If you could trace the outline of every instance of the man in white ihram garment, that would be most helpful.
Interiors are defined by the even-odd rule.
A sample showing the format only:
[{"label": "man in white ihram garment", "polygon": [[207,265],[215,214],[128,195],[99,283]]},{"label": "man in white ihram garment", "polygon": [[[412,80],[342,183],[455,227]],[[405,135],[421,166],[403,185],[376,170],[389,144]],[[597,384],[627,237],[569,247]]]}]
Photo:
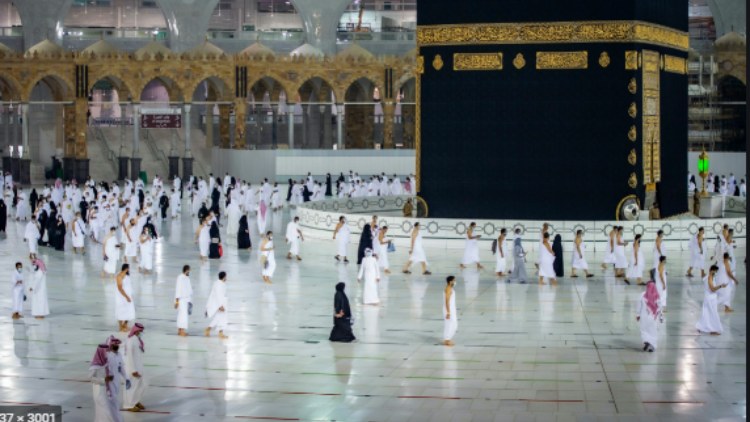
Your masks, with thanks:
[{"label": "man in white ihram garment", "polygon": [[286,229],[286,240],[289,245],[289,251],[287,255],[287,259],[291,260],[294,256],[299,261],[301,261],[300,252],[300,242],[305,240],[299,226],[299,217],[295,215],[293,221],[289,222]]},{"label": "man in white ihram garment", "polygon": [[455,277],[451,275],[446,278],[447,285],[444,290],[443,303],[443,316],[444,320],[443,343],[446,346],[454,346],[455,343],[452,340],[457,330],[458,325],[457,320],[457,314],[455,302],[455,291],[454,287],[455,283]]},{"label": "man in white ihram garment", "polygon": [[476,228],[476,222],[471,222],[467,230],[465,248],[464,254],[460,266],[462,269],[471,264],[476,264],[478,270],[484,267],[480,264],[478,242],[482,235],[475,235],[474,231]]},{"label": "man in white ihram garment", "polygon": [[[172,219],[176,219],[180,215],[181,211],[181,192],[179,188],[173,189],[170,198],[170,204],[172,205],[171,210],[171,215]],[[179,181],[179,178],[174,180]]]},{"label": "man in white ihram garment", "polygon": [[189,324],[189,309],[191,302],[193,292],[189,276],[190,274],[190,265],[184,265],[181,274],[176,278],[175,297],[175,307],[178,311],[177,320],[178,335],[184,337],[188,335],[187,332]]},{"label": "man in white ihram garment", "polygon": [[209,326],[204,331],[205,336],[209,337],[212,329],[218,330],[218,338],[223,339],[229,338],[223,333],[228,324],[228,303],[226,289],[226,272],[223,271],[218,274],[218,280],[214,281],[206,306],[205,316],[211,319]]}]

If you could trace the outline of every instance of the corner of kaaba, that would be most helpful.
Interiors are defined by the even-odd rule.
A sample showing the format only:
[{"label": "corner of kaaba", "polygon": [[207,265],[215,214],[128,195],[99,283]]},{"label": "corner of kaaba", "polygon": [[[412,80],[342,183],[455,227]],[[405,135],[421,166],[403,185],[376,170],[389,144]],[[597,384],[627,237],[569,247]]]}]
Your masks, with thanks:
[{"label": "corner of kaaba", "polygon": [[431,216],[447,218],[538,219],[615,220],[623,204],[630,201],[645,209],[657,203],[664,218],[687,211],[687,100],[688,3],[683,0],[630,0],[621,2],[533,0],[481,1],[456,9],[449,0],[419,2],[417,36],[419,63],[417,86],[417,168],[420,194],[429,205]]}]

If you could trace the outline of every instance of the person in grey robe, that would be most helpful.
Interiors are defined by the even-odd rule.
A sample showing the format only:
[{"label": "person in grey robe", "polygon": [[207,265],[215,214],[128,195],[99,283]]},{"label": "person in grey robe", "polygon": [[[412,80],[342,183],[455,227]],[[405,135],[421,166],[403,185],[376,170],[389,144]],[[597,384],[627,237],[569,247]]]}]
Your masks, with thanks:
[{"label": "person in grey robe", "polygon": [[520,282],[521,284],[525,284],[528,278],[525,266],[526,260],[526,253],[521,244],[521,239],[519,233],[516,232],[517,237],[513,240],[513,250],[514,268],[508,279],[508,282]]}]

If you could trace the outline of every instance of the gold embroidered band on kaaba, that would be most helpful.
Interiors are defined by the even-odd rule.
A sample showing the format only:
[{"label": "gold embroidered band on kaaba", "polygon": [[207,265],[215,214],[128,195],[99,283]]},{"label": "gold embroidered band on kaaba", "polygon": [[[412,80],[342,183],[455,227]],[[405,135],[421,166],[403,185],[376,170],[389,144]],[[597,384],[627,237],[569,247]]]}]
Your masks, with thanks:
[{"label": "gold embroidered band on kaaba", "polygon": [[688,33],[667,27],[642,21],[592,21],[588,22],[510,23],[466,24],[444,25],[422,25],[417,27],[417,45],[422,47],[448,45],[501,44],[587,43],[631,42],[663,46],[687,52],[689,46]]}]

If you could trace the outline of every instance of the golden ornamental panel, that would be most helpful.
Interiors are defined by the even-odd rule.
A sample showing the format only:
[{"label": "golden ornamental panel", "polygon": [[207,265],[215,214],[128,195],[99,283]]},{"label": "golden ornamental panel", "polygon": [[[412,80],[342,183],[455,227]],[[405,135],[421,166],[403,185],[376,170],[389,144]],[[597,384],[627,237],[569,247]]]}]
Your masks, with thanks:
[{"label": "golden ornamental panel", "polygon": [[664,55],[664,70],[668,72],[686,75],[687,65],[686,59],[674,56],[668,55]]},{"label": "golden ornamental panel", "polygon": [[628,114],[630,117],[635,119],[637,117],[638,111],[637,106],[635,102],[632,102],[628,108]]},{"label": "golden ornamental panel", "polygon": [[640,21],[593,21],[589,22],[508,23],[433,25],[422,25],[417,28],[417,46],[480,44],[530,44],[555,43],[637,42],[658,45],[688,51],[688,33],[659,25]]},{"label": "golden ornamental panel", "polygon": [[421,55],[417,57],[416,66],[416,71],[415,69],[416,74],[423,74],[424,72],[424,56],[421,56]]},{"label": "golden ornamental panel", "polygon": [[475,71],[498,70],[503,70],[503,52],[497,52],[495,53],[454,53],[453,60],[453,71]]},{"label": "golden ornamental panel", "polygon": [[599,65],[603,68],[607,68],[611,62],[611,60],[607,52],[603,51],[604,52],[600,53],[599,60],[598,59]]},{"label": "golden ornamental panel", "polygon": [[432,62],[432,64],[433,68],[437,71],[439,71],[443,68],[444,64],[444,63],[440,54],[436,54]]},{"label": "golden ornamental panel", "polygon": [[637,83],[635,78],[631,78],[628,84],[628,92],[632,94],[636,94],[637,92]]},{"label": "golden ornamental panel", "polygon": [[553,52],[542,52],[540,51],[536,53],[536,69],[540,70],[559,69],[588,69],[588,55],[587,51]]},{"label": "golden ornamental panel", "polygon": [[631,125],[631,126],[628,132],[628,138],[631,142],[635,142],[637,139],[637,130],[635,125]]},{"label": "golden ornamental panel", "polygon": [[635,149],[631,149],[631,150],[628,156],[628,160],[629,164],[635,166],[637,162],[637,154]]},{"label": "golden ornamental panel", "polygon": [[633,50],[630,50],[625,52],[625,69],[628,70],[637,70],[638,68],[638,52]]},{"label": "golden ornamental panel", "polygon": [[643,185],[661,182],[660,137],[660,72],[661,54],[655,51],[645,50],[642,53],[642,78],[643,82],[642,93],[642,108],[643,112],[642,127],[642,141]]},{"label": "golden ornamental panel", "polygon": [[637,187],[638,183],[638,181],[636,173],[632,172],[634,173],[631,173],[629,178],[628,181],[628,186],[633,189],[634,189]]},{"label": "golden ornamental panel", "polygon": [[515,68],[519,70],[525,66],[526,62],[524,58],[523,54],[519,53],[514,57],[513,64]]}]

